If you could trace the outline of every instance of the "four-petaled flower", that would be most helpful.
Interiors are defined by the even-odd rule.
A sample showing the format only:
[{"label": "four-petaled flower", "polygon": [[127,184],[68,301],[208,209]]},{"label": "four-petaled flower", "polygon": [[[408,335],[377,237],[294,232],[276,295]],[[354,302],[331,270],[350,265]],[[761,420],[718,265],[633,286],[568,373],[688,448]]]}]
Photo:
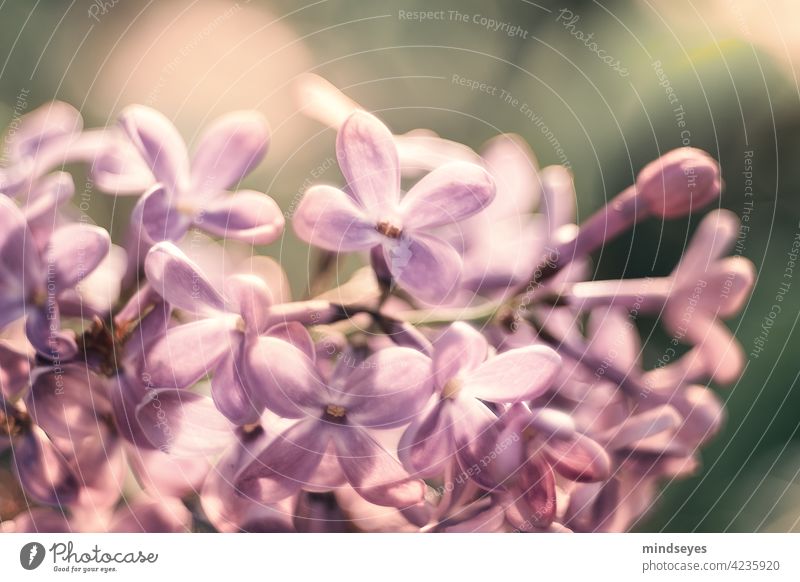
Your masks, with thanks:
[{"label": "four-petaled flower", "polygon": [[[263,408],[253,397],[249,386],[252,379],[258,380],[258,374],[250,369],[251,354],[262,334],[292,341],[294,336],[305,338],[305,330],[300,324],[293,322],[284,323],[269,314],[273,296],[264,281],[253,275],[233,275],[226,280],[226,299],[210,282],[199,267],[171,242],[160,242],[151,249],[144,264],[149,282],[170,305],[195,315],[197,320],[168,329],[163,337],[147,353],[147,362],[154,384],[160,387],[189,387],[208,374],[212,374],[211,389],[215,405],[233,422],[240,425],[255,422]],[[275,338],[275,352],[264,357],[280,359],[283,341]]]},{"label": "four-petaled flower", "polygon": [[422,501],[425,489],[424,483],[409,476],[395,457],[379,441],[372,431],[403,426],[411,421],[430,397],[432,392],[430,359],[411,348],[393,347],[382,349],[358,364],[343,358],[326,381],[315,363],[315,354],[284,343],[279,356],[269,359],[279,339],[261,338],[252,365],[260,366],[261,392],[266,406],[285,419],[298,419],[238,473],[235,484],[244,493],[265,503],[273,503],[294,493],[302,488],[329,489],[346,481],[365,499],[377,505],[407,507]]},{"label": "four-petaled flower", "polygon": [[475,329],[464,323],[459,322],[451,325],[434,344],[433,372],[437,395],[426,409],[408,428],[400,442],[400,457],[409,471],[425,476],[440,473],[454,455],[461,470],[482,487],[490,490],[502,486],[486,468],[486,459],[494,458],[499,432],[496,413],[481,401],[498,404],[530,401],[547,389],[558,370],[561,360],[556,351],[544,346],[533,346],[510,350],[487,360],[488,346],[484,337]]},{"label": "four-petaled flower", "polygon": [[78,223],[65,225],[53,231],[44,250],[40,251],[23,214],[10,198],[0,195],[0,271],[2,278],[0,285],[0,328],[24,316],[28,339],[41,356],[54,361],[69,359],[77,353],[77,346],[73,333],[59,330],[60,298],[64,292],[72,290],[105,259],[110,247],[110,237],[105,230],[91,225]]},{"label": "four-petaled flower", "polygon": [[495,185],[489,174],[478,165],[462,162],[446,164],[434,170],[416,184],[401,198],[400,166],[394,138],[388,129],[371,114],[360,111],[351,115],[339,130],[336,145],[338,162],[347,181],[346,191],[323,185],[313,186],[307,191],[294,216],[294,231],[305,241],[330,251],[338,252],[365,251],[381,246],[388,269],[399,285],[417,298],[430,303],[442,303],[457,291],[463,262],[457,251],[435,232],[437,228],[455,225],[486,207],[495,197]]},{"label": "four-petaled flower", "polygon": [[265,120],[257,112],[234,112],[219,118],[202,135],[194,155],[190,160],[183,139],[169,120],[155,110],[142,106],[130,106],[122,112],[119,123],[152,173],[156,183],[141,197],[132,217],[134,235],[140,235],[148,245],[165,240],[177,241],[194,225],[211,234],[258,244],[269,244],[281,234],[284,223],[283,215],[275,202],[265,194],[249,190],[227,195],[225,191],[235,185],[263,159],[269,143],[269,131]]}]

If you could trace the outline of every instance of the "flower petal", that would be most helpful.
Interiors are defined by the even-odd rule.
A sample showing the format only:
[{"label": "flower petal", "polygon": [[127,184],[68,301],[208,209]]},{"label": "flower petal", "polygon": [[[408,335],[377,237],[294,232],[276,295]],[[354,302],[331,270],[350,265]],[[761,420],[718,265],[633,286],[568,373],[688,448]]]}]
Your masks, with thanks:
[{"label": "flower petal", "polygon": [[721,257],[730,249],[739,233],[740,220],[736,214],[727,209],[718,209],[706,214],[698,226],[681,259],[679,264],[675,269],[675,273],[694,275],[699,272],[703,272],[708,269],[709,265]]},{"label": "flower petal", "polygon": [[42,285],[44,274],[33,236],[29,229],[24,215],[11,199],[4,195],[0,199],[0,288],[5,293],[15,295],[21,293],[23,289],[30,291]]},{"label": "flower petal", "polygon": [[254,275],[238,274],[230,277],[225,282],[225,294],[233,304],[232,309],[237,311],[242,317],[249,331],[260,333],[269,326],[269,308],[274,303],[270,290],[262,279]]},{"label": "flower petal", "polygon": [[460,376],[465,376],[477,368],[485,361],[488,351],[488,344],[483,335],[469,325],[463,322],[455,322],[434,342],[433,368],[437,386],[441,391],[449,381]]},{"label": "flower petal", "polygon": [[154,246],[149,252],[145,261],[145,270],[148,280],[156,292],[174,306],[197,315],[217,315],[224,310],[224,298],[213,286],[197,265],[193,262],[176,246],[169,242],[162,242]]},{"label": "flower petal", "polygon": [[465,393],[487,401],[502,403],[508,403],[532,400],[546,391],[559,371],[561,364],[561,358],[554,350],[546,346],[539,345],[523,348],[512,349],[488,360],[466,377],[462,389]]},{"label": "flower petal", "polygon": [[19,119],[14,132],[8,132],[4,139],[11,158],[17,161],[23,158],[36,156],[40,150],[52,141],[71,136],[81,131],[83,122],[80,112],[71,105],[60,101],[52,101],[42,105]]},{"label": "flower petal", "polygon": [[400,161],[403,176],[408,177],[431,171],[438,167],[454,161],[464,161],[478,164],[482,162],[481,157],[469,147],[456,142],[439,137],[435,132],[423,129],[416,129],[401,135],[395,135],[395,141]]},{"label": "flower petal", "polygon": [[347,411],[348,419],[359,426],[375,428],[389,428],[410,423],[432,396],[433,389],[431,378],[431,360],[414,349],[399,347],[390,347],[378,351],[360,365],[347,379],[343,388],[344,396],[343,404]]},{"label": "flower petal", "polygon": [[101,130],[106,143],[102,152],[95,156],[90,165],[90,176],[93,184],[103,192],[114,195],[139,195],[153,185],[154,179],[152,173],[131,142],[117,127],[106,130]]},{"label": "flower petal", "polygon": [[17,443],[12,449],[13,455],[13,464],[25,493],[40,503],[61,506],[68,504],[75,500],[80,490],[79,481],[68,465],[66,460],[38,426],[34,425]]},{"label": "flower petal", "polygon": [[294,93],[302,113],[332,128],[338,128],[353,112],[362,108],[343,93],[334,85],[322,77],[313,73],[302,73],[296,80]]},{"label": "flower petal", "polygon": [[478,165],[464,162],[453,162],[437,168],[421,180],[405,195],[400,205],[403,228],[415,230],[440,226],[459,222],[479,212],[491,203],[495,195],[495,186],[494,181],[487,171]]},{"label": "flower petal", "polygon": [[[312,362],[316,360],[317,354],[317,349],[311,336],[304,326],[295,320],[271,326],[267,329],[266,335],[282,340],[291,344],[301,350]],[[329,350],[326,346],[324,349]]]},{"label": "flower petal", "polygon": [[274,241],[283,233],[284,217],[280,209],[273,199],[264,193],[246,190],[219,197],[203,207],[197,223],[202,229],[210,233],[227,239],[243,241],[253,245],[265,245]]},{"label": "flower petal", "polygon": [[630,325],[631,321],[629,313],[625,308],[609,305],[591,310],[587,326],[587,335],[591,338],[590,349],[595,356],[625,372],[636,370],[639,366],[639,355],[641,351],[641,341],[635,326]]},{"label": "flower petal", "polygon": [[141,400],[151,386],[135,377],[123,372],[109,379],[107,384],[109,398],[111,402],[115,428],[121,437],[135,446],[137,450],[136,454],[141,455],[146,450],[152,450],[153,446],[143,430],[136,417],[136,409]]},{"label": "flower petal", "polygon": [[538,205],[541,187],[538,174],[536,157],[524,139],[514,134],[502,134],[488,141],[482,152],[486,167],[495,181],[498,194],[488,211],[497,217],[515,217],[530,212]]},{"label": "flower petal", "polygon": [[63,509],[55,509],[40,507],[36,507],[14,517],[13,521],[5,521],[2,525],[12,524],[12,532],[19,533],[72,533],[72,528],[70,522]]},{"label": "flower petal", "polygon": [[104,423],[96,426],[94,436],[80,440],[60,440],[57,444],[66,457],[78,479],[81,487],[79,497],[75,504],[85,508],[92,508],[99,512],[111,509],[121,498],[128,471],[122,448],[122,441],[115,436],[114,431],[108,424]]},{"label": "flower petal", "polygon": [[209,471],[209,460],[204,457],[180,457],[169,455],[157,449],[143,449],[142,445],[137,443],[136,448],[130,447],[127,456],[134,475],[143,488],[155,497],[180,498],[189,495],[194,495],[199,491]]},{"label": "flower petal", "polygon": [[370,221],[361,209],[343,191],[329,186],[321,185],[309,188],[305,193],[294,215],[293,226],[298,237],[312,245],[336,252],[345,252],[368,249],[380,242],[380,236],[375,227],[375,223]]},{"label": "flower petal", "polygon": [[54,269],[56,287],[60,290],[72,288],[97,268],[100,263],[106,258],[110,249],[111,241],[108,232],[99,227],[85,224],[71,224],[58,229],[52,234],[46,254],[46,260]]},{"label": "flower petal", "polygon": [[554,408],[544,407],[546,408],[535,408],[531,410],[530,425],[540,432],[547,438],[567,438],[572,436],[576,429],[576,425],[574,420],[571,415],[567,413]]},{"label": "flower petal", "polygon": [[543,450],[544,454],[557,472],[572,481],[585,482],[601,481],[607,479],[611,473],[611,461],[608,454],[602,446],[587,436],[576,433],[571,439],[550,438]]},{"label": "flower petal", "polygon": [[665,312],[665,321],[672,330],[686,327],[685,336],[686,341],[696,346],[706,364],[706,372],[714,382],[722,384],[731,384],[739,378],[745,365],[746,359],[742,346],[732,334],[725,324],[712,315],[695,312],[690,325],[682,326],[680,317],[673,313],[669,314],[669,322]]},{"label": "flower petal", "polygon": [[534,456],[522,467],[517,476],[518,481],[511,493],[516,496],[515,504],[523,523],[530,524],[536,527],[546,527],[554,520],[556,511],[556,499],[555,476],[551,467],[545,460],[538,456]]},{"label": "flower petal", "polygon": [[148,391],[146,399],[136,408],[136,417],[145,434],[152,444],[162,451],[177,456],[203,456],[218,453],[234,441],[233,426],[219,412],[210,398],[189,391],[168,388]]},{"label": "flower petal", "polygon": [[356,111],[343,123],[337,135],[336,150],[339,165],[355,200],[359,202],[371,218],[378,218],[380,212],[395,205],[400,191],[400,170],[397,150],[393,136],[387,127],[376,117],[363,111]]},{"label": "flower petal", "polygon": [[193,192],[200,195],[226,190],[237,183],[264,159],[270,140],[269,126],[264,116],[255,111],[235,111],[219,117],[203,132],[191,163],[191,183]]},{"label": "flower petal", "polygon": [[662,405],[647,411],[632,415],[617,425],[604,431],[597,437],[611,449],[626,447],[636,442],[668,430],[675,430],[682,424],[682,418],[672,405]]},{"label": "flower petal", "polygon": [[725,419],[726,415],[724,404],[712,390],[704,386],[694,385],[681,390],[680,397],[670,400],[683,417],[683,421],[678,431],[678,437],[699,444],[706,442],[718,433]]},{"label": "flower petal", "polygon": [[488,490],[503,488],[498,481],[487,468],[496,457],[495,448],[498,443],[500,430],[497,425],[497,418],[482,402],[470,397],[455,398],[452,412],[453,434],[456,450],[456,454],[462,473],[472,479],[480,486]]},{"label": "flower petal", "polygon": [[42,178],[36,183],[23,208],[24,215],[31,230],[37,234],[37,240],[43,239],[46,241],[58,221],[58,208],[71,199],[74,193],[74,183],[71,175],[65,172],[54,172]]},{"label": "flower petal", "polygon": [[551,240],[559,229],[575,222],[576,218],[576,195],[572,175],[568,169],[559,165],[552,165],[543,169],[540,174],[542,186],[542,195],[544,206],[541,211],[546,218],[548,235]]},{"label": "flower petal", "polygon": [[[481,504],[480,501],[473,503],[471,506],[459,511],[455,519],[449,519],[444,521],[441,525],[443,533],[491,533],[503,531],[502,528],[505,522],[505,509],[501,504],[492,502],[495,500],[488,498],[483,498],[490,502]],[[473,508],[472,506],[479,506],[481,511],[477,511],[478,507]]]},{"label": "flower petal", "polygon": [[214,403],[219,411],[233,423],[240,426],[257,422],[263,407],[255,402],[248,390],[244,376],[245,363],[241,361],[240,354],[245,354],[241,346],[238,350],[226,353],[217,366],[211,382],[211,393]]},{"label": "flower petal", "polygon": [[424,477],[434,476],[441,473],[454,451],[451,429],[452,420],[449,411],[452,404],[448,401],[442,401],[435,404],[408,427],[401,438],[398,448],[399,456],[403,464],[409,472]]},{"label": "flower petal", "polygon": [[343,426],[334,432],[337,457],[348,482],[366,500],[377,505],[396,507],[406,507],[422,502],[425,491],[425,485],[421,480],[410,477],[398,461],[364,430],[357,427]]},{"label": "flower petal", "polygon": [[75,356],[78,350],[74,332],[70,330],[60,332],[58,324],[60,319],[58,306],[54,298],[49,297],[46,305],[36,306],[29,311],[25,323],[25,331],[28,339],[39,355],[53,361],[66,361]]},{"label": "flower petal", "polygon": [[72,364],[46,369],[35,376],[31,389],[26,398],[26,406],[36,423],[52,437],[76,441],[92,435],[96,435],[103,416],[111,412],[111,404],[99,379],[84,366]]},{"label": "flower petal", "polygon": [[274,503],[294,493],[305,486],[314,485],[310,482],[325,453],[331,438],[329,429],[317,419],[307,419],[298,422],[278,436],[251,462],[244,467],[235,477],[235,486],[243,493],[264,503]]},{"label": "flower petal", "polygon": [[458,290],[461,276],[462,259],[451,245],[437,237],[420,233],[414,233],[413,237],[404,235],[398,240],[384,246],[384,256],[392,275],[399,285],[421,300],[434,304],[445,303]]},{"label": "flower petal", "polygon": [[146,356],[147,368],[150,373],[153,385],[159,387],[185,388],[191,386],[203,377],[215,372],[220,361],[225,354],[238,348],[238,333],[234,339],[230,331],[230,325],[225,319],[211,318],[188,323],[168,329],[165,335],[152,345]]},{"label": "flower petal", "polygon": [[189,160],[184,141],[171,121],[154,109],[140,105],[132,105],[123,110],[119,117],[119,124],[152,172],[156,182],[161,182],[172,195],[184,191],[188,185],[189,175]]},{"label": "flower petal", "polygon": [[187,231],[191,223],[190,219],[173,206],[173,198],[163,184],[157,183],[141,196],[132,212],[131,226],[134,236],[138,234],[140,239],[149,245],[162,241],[179,241]]},{"label": "flower petal", "polygon": [[264,335],[247,347],[245,358],[245,375],[251,394],[268,408],[284,418],[300,418],[310,415],[319,415],[327,404],[326,399],[327,389],[312,360],[301,350],[285,341]]}]

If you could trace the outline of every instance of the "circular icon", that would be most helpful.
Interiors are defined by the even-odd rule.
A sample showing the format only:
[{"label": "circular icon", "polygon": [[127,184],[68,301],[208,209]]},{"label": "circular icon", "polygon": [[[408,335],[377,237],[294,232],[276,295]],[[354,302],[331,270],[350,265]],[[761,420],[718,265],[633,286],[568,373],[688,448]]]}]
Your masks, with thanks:
[{"label": "circular icon", "polygon": [[44,559],[46,551],[43,545],[37,542],[30,542],[23,546],[20,552],[20,562],[23,568],[27,570],[33,570],[40,566]]}]

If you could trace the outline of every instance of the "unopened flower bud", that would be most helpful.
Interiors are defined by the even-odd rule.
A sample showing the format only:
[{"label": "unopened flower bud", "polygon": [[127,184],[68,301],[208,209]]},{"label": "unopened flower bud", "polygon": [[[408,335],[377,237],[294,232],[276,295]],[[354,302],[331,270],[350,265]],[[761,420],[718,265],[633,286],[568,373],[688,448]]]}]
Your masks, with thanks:
[{"label": "unopened flower bud", "polygon": [[671,151],[645,166],[637,176],[636,189],[652,215],[668,219],[683,216],[708,205],[719,196],[722,186],[718,163],[706,153],[696,148],[682,147]]}]

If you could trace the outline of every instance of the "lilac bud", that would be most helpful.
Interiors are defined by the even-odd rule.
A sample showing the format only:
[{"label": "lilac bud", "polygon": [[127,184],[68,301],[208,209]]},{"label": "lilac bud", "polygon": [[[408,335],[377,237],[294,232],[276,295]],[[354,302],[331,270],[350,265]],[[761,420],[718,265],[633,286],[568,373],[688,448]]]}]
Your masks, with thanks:
[{"label": "lilac bud", "polygon": [[683,147],[671,151],[647,165],[640,171],[635,184],[625,189],[608,204],[584,221],[575,235],[559,244],[555,264],[543,266],[539,280],[546,279],[575,259],[586,256],[644,219],[655,216],[664,219],[677,218],[707,205],[720,195],[721,181],[718,163],[706,153],[696,148]]},{"label": "lilac bud", "polygon": [[636,185],[638,195],[645,203],[649,212],[653,215],[668,219],[683,216],[709,204],[719,196],[722,185],[719,164],[705,152],[695,148],[683,147],[671,151],[645,166],[638,175]]}]

